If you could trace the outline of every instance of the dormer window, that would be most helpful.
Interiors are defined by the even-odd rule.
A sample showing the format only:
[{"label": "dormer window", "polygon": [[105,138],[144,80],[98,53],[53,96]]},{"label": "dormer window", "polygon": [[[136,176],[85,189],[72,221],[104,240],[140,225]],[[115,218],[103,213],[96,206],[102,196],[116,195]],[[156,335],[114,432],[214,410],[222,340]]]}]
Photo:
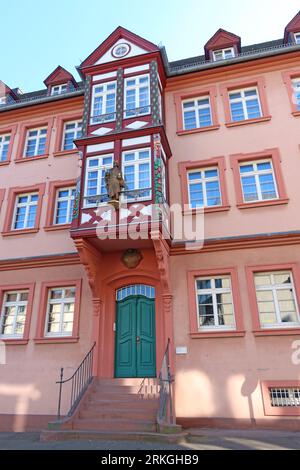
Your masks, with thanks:
[{"label": "dormer window", "polygon": [[213,60],[216,61],[231,59],[231,58],[235,57],[235,52],[233,46],[232,48],[228,48],[215,51],[213,51]]},{"label": "dormer window", "polygon": [[296,33],[294,33],[294,39],[296,44],[300,45],[300,32]]},{"label": "dormer window", "polygon": [[0,97],[0,106],[6,104],[6,96],[2,96],[4,97]]},{"label": "dormer window", "polygon": [[67,92],[68,86],[68,84],[66,83],[64,84],[63,84],[52,86],[51,91],[51,95],[59,95]]},{"label": "dormer window", "polygon": [[96,124],[105,122],[114,121],[116,116],[116,82],[109,82],[107,83],[102,83],[93,87],[92,104],[92,108],[91,124]]}]

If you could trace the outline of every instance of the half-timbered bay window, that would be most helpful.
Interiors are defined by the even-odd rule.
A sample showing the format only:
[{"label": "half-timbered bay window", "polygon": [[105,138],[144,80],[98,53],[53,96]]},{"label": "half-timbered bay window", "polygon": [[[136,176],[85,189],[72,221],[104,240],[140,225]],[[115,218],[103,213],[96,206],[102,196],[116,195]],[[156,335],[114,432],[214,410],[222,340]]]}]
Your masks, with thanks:
[{"label": "half-timbered bay window", "polygon": [[26,194],[19,194],[16,198],[13,218],[12,225],[12,230],[18,230],[34,228],[35,226],[37,212],[38,202],[38,193],[30,193]]},{"label": "half-timbered bay window", "polygon": [[107,192],[105,180],[105,174],[108,169],[112,168],[113,164],[113,154],[103,155],[95,157],[91,157],[87,159],[85,187],[85,206],[94,206],[99,203],[107,201]]},{"label": "half-timbered bay window", "polygon": [[140,149],[135,151],[128,151],[123,153],[122,158],[122,170],[125,182],[124,199],[128,201],[139,200],[149,200],[152,194],[151,187],[151,149]]},{"label": "half-timbered bay window", "polygon": [[112,121],[116,119],[116,82],[109,82],[107,83],[99,84],[94,86],[92,91],[91,124],[94,124]]},{"label": "half-timbered bay window", "polygon": [[10,141],[10,135],[8,134],[4,135],[0,135],[0,162],[3,162],[7,160],[9,147]]},{"label": "half-timbered bay window", "polygon": [[46,147],[47,133],[47,128],[39,128],[37,129],[29,129],[27,132],[25,146],[24,157],[32,157],[45,154]]},{"label": "half-timbered bay window", "polygon": [[270,160],[249,162],[241,164],[239,168],[244,202],[250,202],[270,200],[279,198],[271,159]]},{"label": "half-timbered bay window", "polygon": [[82,134],[82,122],[80,121],[74,121],[72,122],[67,122],[64,124],[63,141],[62,149],[65,150],[71,150],[75,148],[74,140],[80,138]]},{"label": "half-timbered bay window", "polygon": [[75,305],[75,296],[76,290],[74,286],[59,288],[53,288],[49,289],[45,330],[45,336],[72,336]]},{"label": "half-timbered bay window", "polygon": [[254,278],[260,323],[262,328],[270,328],[295,326],[299,327],[300,321],[298,307],[296,299],[295,291],[292,273],[291,271],[279,271],[277,272],[265,272],[255,273]]},{"label": "half-timbered bay window", "polygon": [[188,183],[189,206],[193,209],[199,207],[210,207],[222,205],[220,186],[218,168],[205,168],[203,169],[192,170],[187,173]]},{"label": "half-timbered bay window", "polygon": [[132,77],[125,79],[125,106],[124,117],[127,118],[148,114],[150,113],[150,80],[149,75],[140,75],[142,76]]},{"label": "half-timbered bay window", "polygon": [[[294,103],[299,111],[300,111],[300,77],[299,77],[292,80],[293,94]],[[300,45],[300,42],[299,43]]]},{"label": "half-timbered bay window", "polygon": [[201,277],[196,279],[196,291],[198,315],[198,325],[199,331],[203,330],[220,329],[235,329],[235,319],[230,276],[218,276],[214,277]]},{"label": "half-timbered bay window", "polygon": [[27,306],[29,293],[28,290],[24,290],[20,291],[8,291],[4,293],[3,302],[1,311],[0,322],[0,338],[6,339],[21,338],[23,337],[24,333]]},{"label": "half-timbered bay window", "polygon": [[209,96],[202,96],[204,97],[197,98],[190,100],[186,100],[182,102],[183,112],[183,116],[184,130],[189,130],[198,128],[207,127],[212,125],[212,120],[210,99]]},{"label": "half-timbered bay window", "polygon": [[231,114],[232,121],[240,121],[262,117],[262,112],[259,95],[257,87],[235,90],[229,93],[229,98]]},{"label": "half-timbered bay window", "polygon": [[53,223],[56,225],[60,225],[69,224],[72,222],[72,218],[74,203],[76,188],[74,187],[67,188],[61,188],[57,190]]},{"label": "half-timbered bay window", "polygon": [[227,48],[221,50],[213,51],[213,60],[216,61],[229,59],[235,57],[234,48]]}]

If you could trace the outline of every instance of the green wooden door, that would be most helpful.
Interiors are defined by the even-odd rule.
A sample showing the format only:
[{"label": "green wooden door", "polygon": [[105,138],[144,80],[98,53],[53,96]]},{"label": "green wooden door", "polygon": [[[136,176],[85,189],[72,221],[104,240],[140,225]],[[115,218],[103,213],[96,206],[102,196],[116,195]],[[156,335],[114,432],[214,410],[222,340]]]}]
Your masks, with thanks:
[{"label": "green wooden door", "polygon": [[154,299],[150,299],[146,297],[133,295],[117,302],[116,329],[115,368],[115,377],[156,377],[156,354],[155,321],[155,310]]}]

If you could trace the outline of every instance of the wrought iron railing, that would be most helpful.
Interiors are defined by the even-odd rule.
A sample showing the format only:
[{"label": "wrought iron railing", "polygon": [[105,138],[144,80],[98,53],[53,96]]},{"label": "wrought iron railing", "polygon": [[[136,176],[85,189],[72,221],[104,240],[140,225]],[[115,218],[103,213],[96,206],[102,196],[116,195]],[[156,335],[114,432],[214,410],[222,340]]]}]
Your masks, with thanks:
[{"label": "wrought iron railing", "polygon": [[[128,203],[140,200],[147,200],[151,199],[152,195],[152,188],[150,187],[148,188],[144,188],[131,190],[127,189],[121,192],[120,196],[120,200]],[[84,207],[88,207],[95,206],[109,202],[109,197],[107,193],[103,193],[101,194],[92,196],[88,196],[84,197]]]},{"label": "wrought iron railing", "polygon": [[96,124],[108,122],[113,121],[116,119],[116,112],[112,112],[110,113],[104,114],[91,116],[91,124]]},{"label": "wrought iron railing", "polygon": [[93,378],[93,356],[94,350],[96,343],[94,343],[92,347],[86,355],[72,376],[67,379],[63,379],[64,368],[61,368],[60,373],[60,380],[56,382],[59,386],[59,396],[58,403],[57,420],[60,421],[61,419],[61,406],[63,389],[63,385],[71,381],[70,406],[66,416],[71,417],[75,410],[86,390],[88,386],[91,382]]},{"label": "wrought iron railing", "polygon": [[143,115],[150,114],[151,110],[151,106],[150,105],[146,105],[141,107],[129,109],[124,109],[124,119],[134,117],[141,115]]},{"label": "wrought iron railing", "polygon": [[159,406],[157,414],[157,421],[158,425],[169,424],[169,425],[174,424],[173,406],[172,397],[172,386],[173,378],[170,371],[170,362],[169,355],[170,343],[170,339],[168,339],[167,346],[165,353],[163,357],[162,364],[159,376]]}]

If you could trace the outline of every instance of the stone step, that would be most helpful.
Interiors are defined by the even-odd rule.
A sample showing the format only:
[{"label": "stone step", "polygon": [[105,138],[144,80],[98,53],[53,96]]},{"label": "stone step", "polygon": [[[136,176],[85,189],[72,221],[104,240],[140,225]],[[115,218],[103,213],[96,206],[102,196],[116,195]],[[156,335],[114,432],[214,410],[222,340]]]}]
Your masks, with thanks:
[{"label": "stone step", "polygon": [[107,393],[134,394],[138,394],[140,389],[139,387],[135,386],[131,386],[111,385],[94,385],[91,391],[93,393],[99,393],[99,394],[103,393]]},{"label": "stone step", "polygon": [[150,397],[141,395],[136,393],[122,393],[114,392],[116,393],[103,392],[99,393],[93,392],[89,394],[88,399],[90,401],[104,400],[111,401],[130,401],[136,403],[140,401],[157,400],[157,397],[150,396]]},{"label": "stone step", "polygon": [[88,430],[111,431],[134,431],[155,432],[157,428],[156,427],[156,423],[149,421],[139,421],[131,420],[111,419],[107,420],[89,419],[76,419],[73,423],[73,429]]},{"label": "stone step", "polygon": [[91,409],[99,411],[104,410],[124,409],[129,411],[140,410],[157,410],[159,405],[158,400],[142,399],[134,400],[119,400],[116,402],[109,399],[94,399],[86,400],[84,404],[82,405],[82,409]]},{"label": "stone step", "polygon": [[100,420],[113,419],[129,420],[140,421],[155,421],[157,412],[156,413],[156,409],[133,409],[135,408],[129,409],[124,408],[110,409],[105,408],[98,410],[100,409],[94,409],[92,407],[80,410],[79,415],[79,419],[96,419]]},{"label": "stone step", "polygon": [[[133,386],[140,387],[144,379],[140,378],[98,378],[94,380],[94,384],[103,386],[104,385],[129,386]],[[157,381],[156,377],[152,379],[146,379],[145,383],[153,382],[157,382]]]}]

